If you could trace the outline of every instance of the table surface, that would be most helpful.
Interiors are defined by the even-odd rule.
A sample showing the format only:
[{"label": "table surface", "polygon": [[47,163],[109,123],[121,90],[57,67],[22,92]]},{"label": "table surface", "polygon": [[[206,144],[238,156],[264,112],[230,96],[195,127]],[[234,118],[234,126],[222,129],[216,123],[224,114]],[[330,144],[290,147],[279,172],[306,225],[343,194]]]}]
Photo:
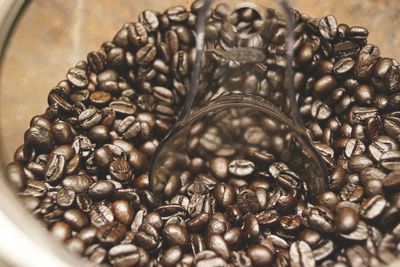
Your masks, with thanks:
[{"label": "table surface", "polygon": [[[30,2],[20,19],[9,41],[9,45],[3,60],[0,81],[0,145],[3,158],[7,161],[12,159],[14,150],[23,142],[23,135],[29,124],[30,118],[34,115],[42,113],[47,105],[47,95],[49,90],[56,85],[59,80],[64,79],[66,70],[80,60],[86,58],[87,53],[98,48],[103,41],[110,40],[123,23],[129,21],[136,21],[138,10],[149,9],[162,11],[164,8],[178,3],[189,6],[190,1],[149,0],[145,1],[133,0],[73,0],[69,1],[61,0],[48,1],[44,0],[35,0]],[[293,7],[314,17],[319,17],[330,14],[335,15],[338,22],[367,27],[370,32],[369,42],[381,46],[381,55],[400,59],[400,32],[397,28],[400,23],[400,2],[391,0],[293,0]]]}]

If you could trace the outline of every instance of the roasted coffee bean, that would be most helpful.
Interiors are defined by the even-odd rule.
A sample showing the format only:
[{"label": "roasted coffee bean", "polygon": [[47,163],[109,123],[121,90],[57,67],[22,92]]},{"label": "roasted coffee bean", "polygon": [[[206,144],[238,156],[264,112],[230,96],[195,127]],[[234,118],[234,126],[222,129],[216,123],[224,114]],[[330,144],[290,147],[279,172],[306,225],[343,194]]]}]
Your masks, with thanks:
[{"label": "roasted coffee bean", "polygon": [[273,255],[269,249],[268,248],[258,244],[248,247],[247,254],[250,259],[253,266],[268,266],[272,264],[273,262]]},{"label": "roasted coffee bean", "polygon": [[39,152],[49,152],[54,146],[54,137],[52,133],[47,129],[39,126],[34,126],[30,128],[25,132],[24,137],[25,144],[32,146],[33,148]]},{"label": "roasted coffee bean", "polygon": [[328,209],[324,207],[320,206],[314,206],[316,207],[311,207],[307,209],[303,212],[303,216],[307,219],[307,223],[313,228],[316,230],[328,233],[331,233],[334,229],[333,221],[334,217],[331,211]]},{"label": "roasted coffee bean", "polygon": [[139,230],[135,236],[135,242],[139,245],[145,249],[153,249],[157,247],[159,243],[159,238],[157,230],[151,225],[147,223],[148,224],[145,223],[140,226],[138,230]]},{"label": "roasted coffee bean", "polygon": [[345,208],[341,208],[336,211],[335,223],[336,229],[342,233],[348,233],[353,231],[356,227],[359,221],[359,219],[357,211],[352,208],[348,207],[343,207]]},{"label": "roasted coffee bean", "polygon": [[216,157],[218,158],[213,158],[209,163],[211,172],[217,179],[221,179],[222,180],[227,178],[228,174],[228,167],[229,163],[227,159],[222,157]]},{"label": "roasted coffee bean", "polygon": [[111,210],[108,206],[104,205],[100,204],[102,205],[98,205],[94,206],[90,212],[90,219],[92,224],[97,227],[103,226],[110,223],[114,221],[114,216]]},{"label": "roasted coffee bean", "polygon": [[66,159],[63,155],[59,154],[52,154],[48,160],[48,162],[45,171],[45,177],[46,181],[50,183],[54,183],[61,179],[63,176],[65,172],[66,168]]},{"label": "roasted coffee bean", "polygon": [[319,245],[319,247],[313,250],[314,259],[317,261],[320,261],[328,257],[334,252],[335,248],[335,247],[334,243],[330,240],[325,240],[327,241],[323,241],[322,244]]},{"label": "roasted coffee bean", "polygon": [[134,211],[132,207],[127,201],[123,200],[117,200],[113,202],[111,206],[111,210],[114,215],[115,220],[116,220],[125,225],[130,225],[134,217]]},{"label": "roasted coffee bean", "polygon": [[346,73],[352,69],[355,63],[355,61],[350,57],[343,57],[336,62],[333,67],[333,72],[337,75],[341,75]]},{"label": "roasted coffee bean", "polygon": [[245,160],[235,160],[231,162],[230,161],[228,168],[229,172],[234,175],[240,177],[247,176],[253,173],[255,166],[251,161]]},{"label": "roasted coffee bean", "polygon": [[73,204],[75,200],[76,195],[75,191],[71,190],[73,189],[68,187],[67,188],[61,187],[59,191],[57,192],[56,197],[56,202],[58,206],[65,208],[71,207]]},{"label": "roasted coffee bean", "polygon": [[163,230],[163,238],[168,244],[173,245],[177,245],[181,247],[184,247],[188,245],[189,241],[189,236],[185,227],[181,225],[177,224],[169,224],[168,226],[167,224]]},{"label": "roasted coffee bean", "polygon": [[218,183],[215,187],[214,191],[214,195],[218,205],[219,205],[222,207],[226,207],[232,204],[234,204],[233,203],[235,199],[235,192],[233,188],[229,185],[223,184]]},{"label": "roasted coffee bean", "polygon": [[139,263],[140,257],[140,255],[136,246],[131,244],[122,244],[112,247],[108,252],[108,256],[111,264],[114,266],[122,267],[127,266],[133,266]]},{"label": "roasted coffee bean", "polygon": [[73,68],[69,69],[66,77],[71,84],[79,88],[83,88],[87,86],[88,84],[88,79],[85,71],[81,69],[77,68]]},{"label": "roasted coffee bean", "polygon": [[84,110],[81,114],[80,112],[78,119],[81,126],[82,127],[85,129],[89,129],[96,125],[101,121],[102,117],[101,113],[96,109],[93,108],[91,109]]},{"label": "roasted coffee bean", "polygon": [[280,225],[284,230],[289,232],[296,231],[301,225],[300,217],[299,217],[296,215],[292,216],[282,216],[280,220],[279,221]]},{"label": "roasted coffee bean", "polygon": [[27,178],[22,165],[18,162],[13,162],[9,164],[8,164],[6,168],[6,172],[8,181],[11,185],[12,187],[18,191],[21,191],[26,188]]},{"label": "roasted coffee bean", "polygon": [[335,37],[337,33],[337,25],[336,18],[333,16],[326,16],[321,19],[319,23],[319,30],[322,37],[329,40],[335,38]]},{"label": "roasted coffee bean", "polygon": [[323,238],[319,232],[312,230],[308,229],[304,229],[298,236],[298,239],[307,243],[311,248],[315,249],[321,242],[322,238]]},{"label": "roasted coffee bean", "polygon": [[123,160],[116,160],[111,163],[109,167],[109,171],[112,177],[118,181],[121,182],[127,182],[131,180],[132,178],[132,172],[131,167],[130,167],[128,162]]},{"label": "roasted coffee bean", "polygon": [[170,20],[174,22],[180,22],[185,21],[188,17],[188,13],[185,7],[181,6],[174,6],[176,7],[172,7],[166,10],[167,15]]},{"label": "roasted coffee bean", "polygon": [[90,187],[88,191],[88,193],[92,198],[99,199],[105,199],[111,196],[112,196],[115,191],[115,186],[112,182],[108,181],[98,181],[93,184]]},{"label": "roasted coffee bean", "polygon": [[342,237],[348,240],[355,241],[362,241],[367,239],[368,237],[368,231],[367,226],[363,221],[359,221],[354,230],[346,234],[341,234],[341,238]]},{"label": "roasted coffee bean", "polygon": [[138,64],[143,66],[148,65],[152,62],[154,61],[157,52],[156,47],[151,44],[146,44],[146,45],[139,49],[136,54],[136,60]]},{"label": "roasted coffee bean", "polygon": [[315,266],[315,261],[313,253],[310,247],[306,242],[302,241],[298,241],[293,243],[290,247],[289,253],[290,259],[290,266],[297,267],[298,267],[311,266],[309,267]]},{"label": "roasted coffee bean", "polygon": [[70,252],[78,255],[82,255],[85,249],[85,245],[83,241],[76,237],[74,237],[65,242],[65,245],[68,251],[70,251]]},{"label": "roasted coffee bean", "polygon": [[181,259],[183,255],[183,253],[182,249],[178,246],[172,246],[164,251],[163,255],[160,260],[160,262],[162,265],[163,266],[176,266],[176,265]]},{"label": "roasted coffee bean", "polygon": [[64,212],[63,217],[68,224],[75,230],[80,230],[87,226],[89,223],[89,221],[86,215],[82,212],[76,209],[71,209]]},{"label": "roasted coffee bean", "polygon": [[140,132],[141,131],[141,127],[140,122],[136,120],[137,119],[133,116],[129,116],[125,118],[117,125],[116,130],[116,132],[122,136],[125,140],[130,140],[137,136]]},{"label": "roasted coffee bean", "polygon": [[217,254],[226,260],[229,259],[230,255],[230,250],[223,237],[217,234],[210,234],[208,237],[208,247],[212,250]]},{"label": "roasted coffee bean", "polygon": [[57,240],[61,242],[65,242],[66,241],[70,238],[72,234],[72,230],[70,226],[66,223],[61,221],[57,222],[51,227],[51,233],[55,238]]},{"label": "roasted coffee bean", "polygon": [[117,114],[126,115],[133,115],[136,111],[137,108],[136,107],[134,104],[123,101],[112,101],[109,105],[109,107],[113,109]]},{"label": "roasted coffee bean", "polygon": [[364,192],[362,186],[360,186],[354,183],[349,182],[344,186],[340,192],[340,196],[342,200],[346,201],[357,202],[362,198]]},{"label": "roasted coffee bean", "polygon": [[386,175],[386,176],[383,180],[383,185],[385,188],[397,190],[400,188],[400,171],[393,171]]},{"label": "roasted coffee bean", "polygon": [[113,222],[99,227],[97,231],[97,237],[100,243],[107,246],[111,246],[116,244],[123,239],[126,232],[126,227],[123,225],[117,222]]},{"label": "roasted coffee bean", "polygon": [[381,158],[380,159],[380,165],[385,169],[388,171],[396,171],[400,170],[400,150],[391,150],[393,151],[388,151],[382,154]]},{"label": "roasted coffee bean", "polygon": [[374,196],[369,198],[365,200],[362,204],[360,208],[360,215],[365,219],[374,219],[380,215],[383,211],[386,206],[387,203],[384,197],[380,195],[376,195]]},{"label": "roasted coffee bean", "polygon": [[157,30],[159,26],[159,21],[157,16],[155,12],[150,10],[146,10],[139,14],[139,22],[141,22],[145,29],[149,32],[153,32]]}]

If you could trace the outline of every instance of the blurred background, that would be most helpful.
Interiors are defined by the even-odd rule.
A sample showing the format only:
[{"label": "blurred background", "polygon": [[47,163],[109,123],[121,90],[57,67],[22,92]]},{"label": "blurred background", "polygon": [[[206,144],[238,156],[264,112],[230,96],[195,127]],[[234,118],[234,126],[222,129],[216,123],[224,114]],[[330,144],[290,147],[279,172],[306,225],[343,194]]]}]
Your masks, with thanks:
[{"label": "blurred background", "polygon": [[[149,9],[161,11],[170,6],[180,4],[190,7],[191,1],[185,0],[181,1],[159,0],[138,1],[132,0],[51,0],[35,0],[28,3],[10,38],[6,52],[1,66],[0,87],[0,115],[1,151],[6,162],[12,160],[14,151],[23,141],[23,135],[29,124],[30,118],[43,112],[47,105],[47,95],[49,90],[65,77],[66,71],[78,61],[86,58],[87,53],[98,48],[105,41],[112,40],[113,36],[125,22],[137,20],[138,11]],[[292,7],[315,18],[330,14],[336,16],[338,23],[345,23],[351,26],[357,25],[366,27],[369,31],[369,42],[376,44],[380,47],[382,56],[400,59],[400,32],[397,27],[400,23],[400,2],[391,0],[292,0]],[[269,0],[273,6],[275,1]]]}]

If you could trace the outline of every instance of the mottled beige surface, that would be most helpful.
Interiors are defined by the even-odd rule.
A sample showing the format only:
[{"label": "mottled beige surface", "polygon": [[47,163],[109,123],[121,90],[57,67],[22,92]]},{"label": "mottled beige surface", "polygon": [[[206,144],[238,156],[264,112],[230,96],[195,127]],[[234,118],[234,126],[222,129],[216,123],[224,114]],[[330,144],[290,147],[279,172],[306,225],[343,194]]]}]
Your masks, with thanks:
[{"label": "mottled beige surface", "polygon": [[[33,0],[23,14],[10,41],[2,66],[2,75],[0,79],[0,121],[1,144],[5,159],[10,160],[16,147],[23,142],[23,134],[32,116],[43,112],[47,104],[47,93],[57,82],[65,77],[66,70],[80,59],[86,58],[87,52],[98,48],[103,41],[111,39],[124,22],[136,20],[138,12],[146,8],[160,11],[174,4],[182,4],[188,6],[191,1],[138,0]],[[395,0],[298,0],[293,2],[296,9],[317,17],[329,14],[335,15],[339,22],[344,22],[350,25],[361,25],[367,27],[370,31],[370,42],[379,44],[383,55],[400,59],[400,31],[398,27],[400,23],[400,2]],[[265,3],[269,1],[258,1]]]}]

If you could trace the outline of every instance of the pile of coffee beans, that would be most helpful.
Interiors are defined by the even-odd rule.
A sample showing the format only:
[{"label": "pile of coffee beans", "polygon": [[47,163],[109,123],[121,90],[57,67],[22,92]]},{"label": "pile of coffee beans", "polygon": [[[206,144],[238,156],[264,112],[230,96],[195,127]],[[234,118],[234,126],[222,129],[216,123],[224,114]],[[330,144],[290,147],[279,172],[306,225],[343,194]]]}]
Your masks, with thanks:
[{"label": "pile of coffee beans", "polygon": [[[295,11],[294,76],[300,111],[310,135],[330,171],[329,190],[319,195],[315,202],[307,198],[304,182],[285,163],[268,158],[256,152],[250,157],[229,159],[222,156],[207,161],[200,157],[192,158],[188,169],[179,176],[171,176],[166,185],[163,199],[156,198],[149,185],[148,163],[156,148],[175,123],[188,89],[187,85],[195,58],[195,23],[201,2],[195,1],[189,10],[182,6],[172,7],[162,13],[146,10],[140,13],[138,22],[124,24],[112,41],[103,43],[98,51],[94,51],[67,72],[66,78],[50,91],[46,112],[32,118],[29,129],[24,134],[24,143],[15,152],[14,161],[7,166],[9,181],[17,191],[23,204],[47,227],[53,236],[73,252],[100,266],[302,266],[381,266],[400,258],[400,65],[396,60],[381,57],[379,47],[367,43],[368,31],[363,27],[338,24],[333,15],[316,19]],[[231,79],[229,87],[242,84],[280,106],[286,97],[283,84],[286,61],[285,39],[287,35],[285,21],[272,9],[264,10],[266,22],[253,7],[242,7],[231,14],[226,4],[219,4],[209,14],[206,35],[208,48],[227,50],[232,47],[256,47],[266,53],[258,76],[247,75],[240,63],[236,70],[238,79]],[[244,41],[240,37],[242,33],[254,33],[253,37]]]}]

